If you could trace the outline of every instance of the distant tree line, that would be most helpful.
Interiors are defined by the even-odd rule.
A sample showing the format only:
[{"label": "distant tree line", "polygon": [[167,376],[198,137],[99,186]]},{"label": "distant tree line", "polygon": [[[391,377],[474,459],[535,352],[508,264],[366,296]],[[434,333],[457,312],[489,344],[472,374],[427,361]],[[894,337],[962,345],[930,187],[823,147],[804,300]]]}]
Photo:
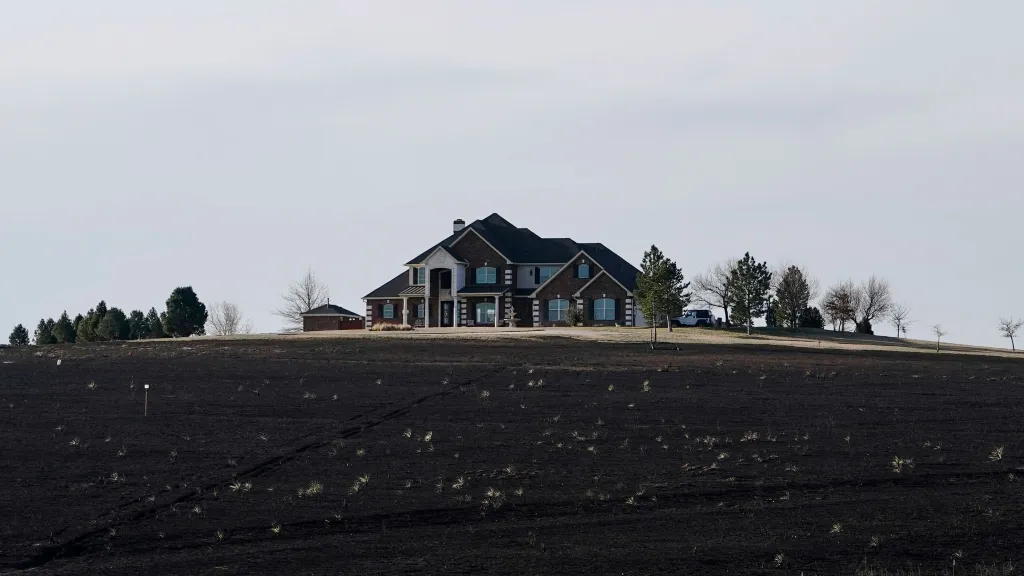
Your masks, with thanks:
[{"label": "distant tree line", "polygon": [[[51,318],[39,320],[33,335],[35,345],[65,344],[192,336],[205,334],[205,327],[208,317],[207,309],[190,286],[174,288],[163,309],[159,314],[154,306],[147,314],[139,310],[134,310],[128,314],[116,307],[108,307],[105,301],[100,301],[95,308],[71,318],[65,310],[56,321]],[[23,325],[19,324],[13,330],[9,338],[10,344],[14,346],[29,345],[29,332]]]},{"label": "distant tree line", "polygon": [[749,331],[755,319],[764,318],[766,326],[784,328],[824,328],[828,326],[837,331],[853,331],[873,335],[875,324],[880,320],[888,320],[897,328],[897,335],[904,333],[909,322],[910,309],[906,305],[894,302],[888,281],[874,276],[859,285],[850,280],[840,282],[827,288],[819,301],[819,284],[804,268],[790,263],[771,270],[766,262],[758,262],[748,253],[741,259],[717,264],[693,278],[694,300],[700,304],[724,310],[726,326],[736,325],[745,326]]}]

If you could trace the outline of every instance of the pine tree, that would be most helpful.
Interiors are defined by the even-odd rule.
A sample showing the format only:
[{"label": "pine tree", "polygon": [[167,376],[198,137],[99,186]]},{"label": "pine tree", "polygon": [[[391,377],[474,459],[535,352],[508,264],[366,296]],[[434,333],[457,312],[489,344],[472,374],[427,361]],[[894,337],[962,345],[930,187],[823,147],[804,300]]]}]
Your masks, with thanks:
[{"label": "pine tree", "polygon": [[29,343],[29,334],[26,328],[22,324],[18,324],[13,330],[9,337],[9,342],[11,346],[27,346]]},{"label": "pine tree", "polygon": [[763,316],[766,312],[771,285],[771,275],[766,262],[759,263],[751,257],[748,251],[733,270],[730,284],[733,297],[733,319],[745,324],[749,336],[754,319]]},{"label": "pine tree", "polygon": [[90,309],[86,315],[79,321],[76,319],[77,326],[76,331],[76,341],[80,343],[91,342],[95,340],[95,327],[96,323],[95,318],[95,309]]},{"label": "pine tree", "polygon": [[106,341],[123,340],[127,340],[129,336],[130,331],[128,320],[123,311],[115,307],[108,310],[96,328],[96,335],[97,339]]},{"label": "pine tree", "polygon": [[653,244],[644,256],[641,267],[641,271],[637,278],[636,299],[642,314],[652,326],[657,326],[659,315],[669,316],[680,313],[690,303],[689,283],[684,281],[684,276],[675,262],[668,258]]},{"label": "pine tree", "polygon": [[151,330],[145,314],[139,310],[133,310],[130,314],[128,320],[129,328],[129,339],[135,340],[149,338]]},{"label": "pine tree", "polygon": [[798,327],[800,314],[808,307],[811,292],[809,283],[802,270],[796,266],[790,266],[783,272],[776,288],[776,301],[779,307],[778,314],[776,318],[779,324],[792,328]]},{"label": "pine tree", "polygon": [[164,318],[164,328],[168,335],[175,337],[185,337],[205,334],[205,325],[208,319],[208,313],[206,307],[198,298],[193,289],[189,286],[175,288],[166,302],[167,309]]},{"label": "pine tree", "polygon": [[163,326],[162,320],[154,308],[151,308],[146,317],[146,322],[149,328],[149,338],[165,338],[166,336]]},{"label": "pine tree", "polygon": [[41,319],[36,329],[34,337],[36,345],[47,345],[56,343],[56,341],[52,335],[52,328],[55,324],[52,319]]},{"label": "pine tree", "polygon": [[65,310],[54,325],[51,334],[56,343],[74,343],[76,340],[76,335],[73,323]]}]

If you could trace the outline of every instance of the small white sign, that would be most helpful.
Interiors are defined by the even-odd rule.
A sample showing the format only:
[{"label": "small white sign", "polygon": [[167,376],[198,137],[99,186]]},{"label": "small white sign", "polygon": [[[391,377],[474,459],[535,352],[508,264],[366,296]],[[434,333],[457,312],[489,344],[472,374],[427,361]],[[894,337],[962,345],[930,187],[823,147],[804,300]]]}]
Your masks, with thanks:
[{"label": "small white sign", "polygon": [[145,384],[144,387],[145,389],[149,389],[150,386],[147,384]]},{"label": "small white sign", "polygon": [[60,366],[62,361],[62,360],[58,358],[56,362],[57,366]]}]

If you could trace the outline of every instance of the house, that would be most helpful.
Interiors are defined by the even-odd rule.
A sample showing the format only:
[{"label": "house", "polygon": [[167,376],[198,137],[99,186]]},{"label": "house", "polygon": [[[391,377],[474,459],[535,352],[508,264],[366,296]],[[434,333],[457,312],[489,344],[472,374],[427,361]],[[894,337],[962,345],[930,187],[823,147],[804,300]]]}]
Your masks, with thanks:
[{"label": "house", "polygon": [[634,291],[639,270],[601,243],[578,243],[569,238],[543,238],[526,228],[518,228],[496,213],[466,225],[462,219],[454,221],[451,235],[406,262],[402,272],[364,297],[366,305],[365,328],[378,323],[396,323],[421,327],[502,326],[514,313],[517,326],[564,326],[568,309],[572,304],[583,310],[583,324],[591,326],[613,325],[642,326],[644,321],[635,308]]},{"label": "house", "polygon": [[333,304],[328,303],[301,314],[304,332],[331,330],[343,330],[362,329],[365,323],[364,318],[355,313]]}]

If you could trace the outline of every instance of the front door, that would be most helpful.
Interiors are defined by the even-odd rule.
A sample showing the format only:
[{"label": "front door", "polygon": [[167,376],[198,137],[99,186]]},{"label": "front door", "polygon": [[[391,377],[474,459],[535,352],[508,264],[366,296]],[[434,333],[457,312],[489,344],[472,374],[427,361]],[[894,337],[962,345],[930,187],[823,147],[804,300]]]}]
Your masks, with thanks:
[{"label": "front door", "polygon": [[449,301],[442,301],[441,304],[441,327],[447,327],[452,326],[453,302]]}]

